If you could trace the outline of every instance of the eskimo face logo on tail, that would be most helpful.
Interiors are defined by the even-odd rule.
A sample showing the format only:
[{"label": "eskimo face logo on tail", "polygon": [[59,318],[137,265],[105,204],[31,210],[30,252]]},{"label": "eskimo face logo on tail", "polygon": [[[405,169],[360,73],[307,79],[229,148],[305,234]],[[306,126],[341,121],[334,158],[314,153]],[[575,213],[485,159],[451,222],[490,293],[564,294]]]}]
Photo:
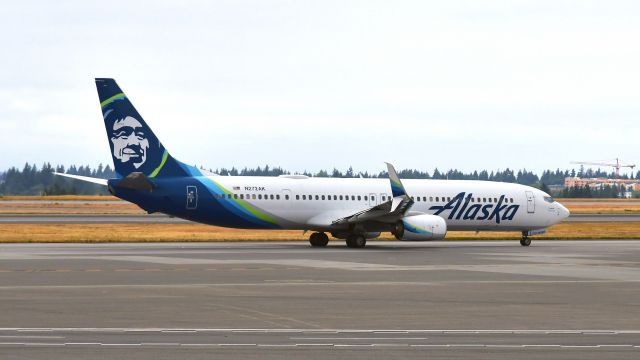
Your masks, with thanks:
[{"label": "eskimo face logo on tail", "polygon": [[[121,176],[126,176],[132,172],[141,172],[148,176],[153,175],[162,164],[166,152],[161,144],[142,119],[132,109],[103,109],[105,122],[115,168],[116,172]],[[122,106],[125,104],[118,104]]]},{"label": "eskimo face logo on tail", "polygon": [[472,203],[473,195],[471,192],[465,198],[465,192],[461,192],[445,205],[441,206],[432,206],[429,210],[435,210],[434,215],[438,215],[450,209],[448,219],[465,220],[494,220],[498,225],[502,221],[512,221],[519,208],[519,205],[510,205],[504,204],[505,195],[501,196],[496,204],[488,203]]},{"label": "eskimo face logo on tail", "polygon": [[128,116],[123,119],[118,119],[113,123],[113,127],[110,139],[111,139],[113,151],[113,157],[124,164],[128,163],[132,165],[137,169],[141,167],[145,162],[149,148],[149,141],[141,123],[133,117]]}]

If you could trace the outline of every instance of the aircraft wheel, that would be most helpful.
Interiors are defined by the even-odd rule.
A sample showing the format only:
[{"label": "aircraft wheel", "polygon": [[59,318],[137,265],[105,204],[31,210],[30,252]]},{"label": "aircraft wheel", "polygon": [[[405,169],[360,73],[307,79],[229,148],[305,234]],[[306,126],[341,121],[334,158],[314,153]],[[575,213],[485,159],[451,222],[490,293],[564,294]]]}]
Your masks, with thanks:
[{"label": "aircraft wheel", "polygon": [[520,244],[525,247],[530,245],[531,243],[531,239],[526,236],[523,235],[522,239],[520,240]]},{"label": "aircraft wheel", "polygon": [[352,234],[354,235],[349,235],[346,240],[346,243],[347,247],[352,248],[364,248],[366,244],[366,238],[362,235],[356,234]]},{"label": "aircraft wheel", "polygon": [[309,240],[312,247],[325,247],[328,243],[329,240],[327,235],[324,233],[320,232],[316,232],[311,235]]}]

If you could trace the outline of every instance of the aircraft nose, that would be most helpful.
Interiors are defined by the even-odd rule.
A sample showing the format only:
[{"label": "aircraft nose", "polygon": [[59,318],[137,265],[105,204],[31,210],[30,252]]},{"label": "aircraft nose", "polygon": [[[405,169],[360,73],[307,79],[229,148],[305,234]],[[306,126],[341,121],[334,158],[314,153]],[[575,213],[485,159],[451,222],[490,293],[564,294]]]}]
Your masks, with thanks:
[{"label": "aircraft nose", "polygon": [[566,207],[561,204],[558,203],[559,213],[560,218],[561,216],[561,220],[563,220],[569,217],[570,216],[570,212]]}]

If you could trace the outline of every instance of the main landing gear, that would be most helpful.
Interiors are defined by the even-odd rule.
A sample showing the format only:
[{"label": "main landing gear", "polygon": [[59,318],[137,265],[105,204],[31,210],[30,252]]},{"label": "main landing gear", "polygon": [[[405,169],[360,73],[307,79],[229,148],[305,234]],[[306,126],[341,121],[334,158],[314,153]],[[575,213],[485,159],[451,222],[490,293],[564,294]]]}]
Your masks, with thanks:
[{"label": "main landing gear", "polygon": [[520,241],[520,244],[525,247],[530,245],[531,244],[531,240],[528,236],[528,233],[525,231],[522,232],[522,237]]},{"label": "main landing gear", "polygon": [[[346,239],[346,243],[347,247],[352,248],[364,248],[366,244],[366,237],[361,234],[349,234]],[[310,235],[309,241],[312,247],[323,247],[327,246],[329,239],[327,235],[323,232],[315,232]]]},{"label": "main landing gear", "polygon": [[347,247],[352,248],[364,248],[366,244],[366,238],[364,235],[358,234],[350,234],[346,239],[346,243]]},{"label": "main landing gear", "polygon": [[312,233],[309,240],[312,247],[325,247],[328,243],[329,239],[327,235],[325,233],[321,232],[316,232]]}]

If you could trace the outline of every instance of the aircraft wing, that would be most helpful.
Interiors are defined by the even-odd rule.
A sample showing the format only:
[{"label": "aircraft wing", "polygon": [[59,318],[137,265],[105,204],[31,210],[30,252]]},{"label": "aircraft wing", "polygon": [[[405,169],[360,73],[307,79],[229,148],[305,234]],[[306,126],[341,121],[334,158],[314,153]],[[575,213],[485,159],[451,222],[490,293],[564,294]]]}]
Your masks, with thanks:
[{"label": "aircraft wing", "polygon": [[386,162],[388,169],[389,177],[392,193],[392,199],[370,208],[333,221],[332,224],[344,224],[359,223],[367,221],[375,221],[389,223],[393,223],[404,216],[406,212],[410,209],[414,202],[407,193],[392,164]]}]

